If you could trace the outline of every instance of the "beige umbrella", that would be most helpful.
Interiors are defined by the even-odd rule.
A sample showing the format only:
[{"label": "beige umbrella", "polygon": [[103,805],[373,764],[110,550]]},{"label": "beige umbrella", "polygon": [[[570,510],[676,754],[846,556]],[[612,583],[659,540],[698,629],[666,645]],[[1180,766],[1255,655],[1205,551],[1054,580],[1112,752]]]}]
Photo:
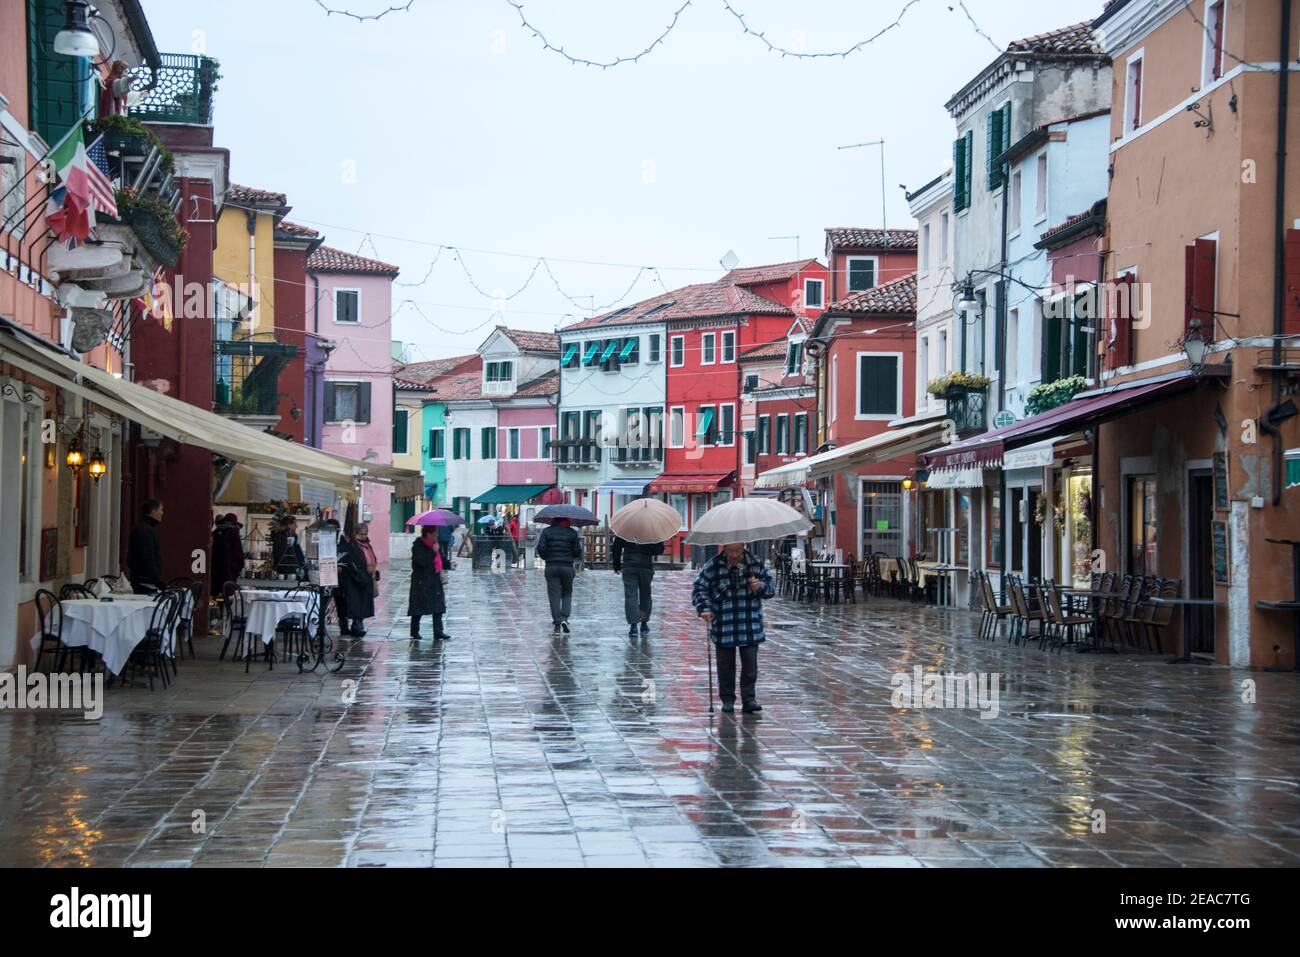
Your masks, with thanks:
[{"label": "beige umbrella", "polygon": [[771,540],[804,533],[812,527],[812,523],[793,508],[773,499],[764,497],[749,497],[737,499],[713,508],[697,521],[686,542],[693,545],[723,545]]},{"label": "beige umbrella", "polygon": [[676,509],[659,500],[642,498],[632,502],[617,511],[610,520],[610,526],[616,535],[628,542],[645,545],[655,544],[667,541],[681,530],[681,517]]}]

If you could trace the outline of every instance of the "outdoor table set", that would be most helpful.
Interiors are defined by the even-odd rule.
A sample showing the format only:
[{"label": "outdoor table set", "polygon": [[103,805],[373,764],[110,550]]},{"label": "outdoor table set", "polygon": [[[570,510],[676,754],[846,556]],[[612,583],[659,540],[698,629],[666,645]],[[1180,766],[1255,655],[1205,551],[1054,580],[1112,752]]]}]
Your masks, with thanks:
[{"label": "outdoor table set", "polygon": [[[321,608],[320,596],[312,586],[297,586],[291,590],[276,588],[241,588],[234,591],[235,601],[228,627],[239,630],[243,643],[243,658],[247,672],[250,668],[259,640],[269,665],[273,668],[274,656],[271,646],[278,634],[285,638],[286,646],[282,649],[286,658],[293,652],[293,638],[298,637],[300,657],[307,655],[307,646],[319,629]],[[280,628],[286,621],[290,627]]]}]

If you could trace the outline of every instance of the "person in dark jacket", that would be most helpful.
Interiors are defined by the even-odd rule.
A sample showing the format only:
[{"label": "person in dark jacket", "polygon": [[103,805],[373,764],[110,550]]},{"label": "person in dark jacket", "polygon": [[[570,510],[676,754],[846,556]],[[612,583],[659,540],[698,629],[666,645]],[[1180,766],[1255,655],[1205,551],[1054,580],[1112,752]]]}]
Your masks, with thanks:
[{"label": "person in dark jacket", "polygon": [[243,526],[233,512],[219,518],[213,530],[212,553],[211,595],[221,596],[226,583],[238,581],[245,567],[245,555],[241,530]]},{"label": "person in dark jacket", "polygon": [[583,545],[581,537],[566,519],[558,519],[544,530],[537,545],[537,554],[546,564],[545,574],[550,608],[556,635],[570,632],[568,621],[570,617],[575,564],[583,559]]},{"label": "person in dark jacket", "polygon": [[441,579],[444,569],[441,553],[438,545],[436,528],[429,526],[422,528],[420,537],[412,544],[412,572],[408,613],[411,618],[411,639],[420,640],[419,628],[421,618],[426,615],[433,616],[434,640],[450,640],[450,636],[444,631],[443,618],[446,609],[444,588]]},{"label": "person in dark jacket", "polygon": [[272,557],[273,573],[280,574],[300,575],[305,563],[305,556],[298,540],[296,518],[288,514],[281,521],[279,530],[275,532],[272,538]]},{"label": "person in dark jacket", "polygon": [[365,524],[357,526],[351,537],[345,535],[340,538],[338,548],[338,574],[340,598],[340,625],[341,629],[350,619],[351,625],[347,633],[359,638],[366,635],[364,620],[374,616],[375,574],[370,568],[361,539],[366,530]]},{"label": "person in dark jacket", "polygon": [[625,614],[629,627],[628,638],[637,638],[639,628],[641,636],[649,635],[649,619],[652,609],[652,586],[655,558],[665,552],[665,546],[663,542],[647,545],[633,543],[615,536],[611,550],[612,566],[615,573],[621,574],[624,588]]},{"label": "person in dark jacket", "polygon": [[136,594],[149,594],[165,589],[165,583],[163,579],[161,550],[157,533],[157,529],[163,518],[163,504],[154,498],[143,503],[141,520],[134,526],[128,540],[127,562],[129,578]]},{"label": "person in dark jacket", "polygon": [[741,691],[744,713],[762,712],[756,696],[758,646],[765,641],[763,602],[775,596],[775,586],[770,573],[743,544],[730,544],[701,568],[693,587],[692,604],[709,629],[717,650],[717,674],[723,713],[733,713],[736,688],[736,652],[741,659]]}]

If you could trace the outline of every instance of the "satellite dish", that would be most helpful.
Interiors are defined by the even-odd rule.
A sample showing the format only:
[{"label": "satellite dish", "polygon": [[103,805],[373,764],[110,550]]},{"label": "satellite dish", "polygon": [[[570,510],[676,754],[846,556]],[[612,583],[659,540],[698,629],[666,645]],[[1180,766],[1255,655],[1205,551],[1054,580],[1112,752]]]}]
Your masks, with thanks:
[{"label": "satellite dish", "polygon": [[740,261],[734,250],[730,250],[720,259],[720,264],[724,270],[729,272],[733,270],[738,266]]}]

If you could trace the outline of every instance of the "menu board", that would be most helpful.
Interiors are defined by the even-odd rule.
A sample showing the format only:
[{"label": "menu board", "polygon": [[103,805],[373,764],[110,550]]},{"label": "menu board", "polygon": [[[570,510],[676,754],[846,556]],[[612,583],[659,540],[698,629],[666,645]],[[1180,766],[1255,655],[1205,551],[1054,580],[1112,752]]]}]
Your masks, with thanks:
[{"label": "menu board", "polygon": [[1226,511],[1230,509],[1229,494],[1228,457],[1227,452],[1216,452],[1213,456],[1214,509],[1220,511]]},{"label": "menu board", "polygon": [[1227,523],[1222,521],[1214,521],[1212,525],[1212,535],[1214,574],[1216,584],[1230,584],[1230,564],[1229,560],[1230,552]]}]

